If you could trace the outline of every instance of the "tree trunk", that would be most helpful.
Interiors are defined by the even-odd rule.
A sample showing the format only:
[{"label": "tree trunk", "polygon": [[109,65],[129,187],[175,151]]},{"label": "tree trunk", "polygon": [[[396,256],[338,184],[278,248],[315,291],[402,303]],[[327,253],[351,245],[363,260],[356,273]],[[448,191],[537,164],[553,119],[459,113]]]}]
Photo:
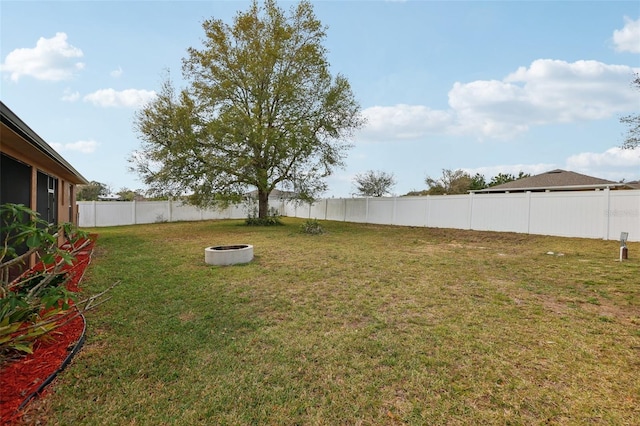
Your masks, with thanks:
[{"label": "tree trunk", "polygon": [[263,190],[258,188],[258,199],[259,205],[258,216],[260,219],[264,219],[268,217],[269,205],[269,192]]}]

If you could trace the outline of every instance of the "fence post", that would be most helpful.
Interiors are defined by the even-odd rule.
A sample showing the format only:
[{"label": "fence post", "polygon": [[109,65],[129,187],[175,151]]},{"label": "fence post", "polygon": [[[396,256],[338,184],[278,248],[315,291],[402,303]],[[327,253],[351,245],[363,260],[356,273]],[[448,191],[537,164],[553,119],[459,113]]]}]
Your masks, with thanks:
[{"label": "fence post", "polygon": [[347,198],[344,198],[343,209],[343,222],[346,222],[347,212]]},{"label": "fence post", "polygon": [[526,191],[527,207],[527,229],[526,233],[530,235],[531,215],[531,191]]},{"label": "fence post", "polygon": [[365,223],[369,223],[369,196],[368,196],[364,199],[366,200],[365,209]]},{"label": "fence post", "polygon": [[131,205],[132,207],[132,221],[134,225],[137,224],[137,209],[136,202],[137,201],[133,200]]},{"label": "fence post", "polygon": [[608,241],[609,237],[611,217],[611,201],[610,188],[606,187],[604,190],[605,203],[606,207],[605,214],[605,224],[604,228],[605,228],[603,239]]},{"label": "fence post", "polygon": [[473,218],[473,209],[474,195],[473,191],[468,194],[469,198],[469,204],[468,223],[468,229],[470,230],[474,228],[472,228]]},{"label": "fence post", "polygon": [[430,195],[427,195],[425,201],[425,227],[429,227],[429,216],[430,210],[429,212],[430,206]]},{"label": "fence post", "polygon": [[392,212],[391,226],[396,224],[397,210],[397,197],[393,197]]}]

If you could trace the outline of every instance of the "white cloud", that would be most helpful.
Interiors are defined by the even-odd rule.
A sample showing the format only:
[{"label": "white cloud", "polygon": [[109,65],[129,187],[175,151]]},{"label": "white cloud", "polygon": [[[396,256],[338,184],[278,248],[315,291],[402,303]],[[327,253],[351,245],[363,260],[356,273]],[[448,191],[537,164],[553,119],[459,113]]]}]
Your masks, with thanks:
[{"label": "white cloud", "polygon": [[559,60],[540,59],[533,62],[527,67],[521,67],[501,80],[479,80],[466,83],[456,82],[448,93],[450,110],[435,110],[419,105],[377,106],[365,109],[363,113],[369,121],[357,138],[364,141],[378,140],[386,141],[416,138],[432,133],[470,135],[479,139],[488,138],[510,138],[527,131],[533,126],[607,119],[619,114],[637,110],[637,93],[629,88],[634,73],[640,72],[640,68],[623,65],[611,65],[596,61],[578,61],[571,63]]},{"label": "white cloud", "polygon": [[640,179],[640,148],[632,149],[623,149],[618,147],[614,147],[600,153],[588,152],[580,153],[569,157],[566,161],[566,169],[593,176],[614,181],[630,181]]},{"label": "white cloud", "polygon": [[63,95],[60,99],[66,102],[76,102],[80,97],[80,93],[76,91],[74,92],[70,90],[72,89],[67,88],[66,90],[65,88]]},{"label": "white cloud", "polygon": [[636,174],[640,174],[640,148],[630,149],[624,149],[617,147],[613,147],[602,153],[585,152],[574,155],[567,159],[567,166],[576,170],[584,170],[604,168],[610,169],[617,167],[623,169],[636,167]]},{"label": "white cloud", "polygon": [[444,111],[433,110],[427,107],[419,105],[409,105],[402,104],[393,106],[376,106],[364,109],[363,114],[368,121],[358,137],[367,141],[386,141],[398,139],[411,139],[418,138],[429,133],[444,131],[451,122],[450,112]]},{"label": "white cloud", "polygon": [[119,68],[110,72],[110,76],[115,77],[113,78],[118,78],[123,75],[123,71],[121,67],[117,67]]},{"label": "white cloud", "polygon": [[6,56],[4,63],[0,65],[0,69],[4,72],[10,73],[11,80],[17,81],[24,76],[30,76],[39,80],[56,81],[71,79],[76,72],[84,69],[84,63],[76,61],[83,56],[82,50],[69,44],[65,33],[60,32],[50,39],[40,38],[34,48],[23,48],[15,49]]},{"label": "white cloud", "polygon": [[615,30],[613,34],[614,50],[621,52],[640,53],[640,17],[635,21],[625,16],[625,24],[623,28],[619,30]]},{"label": "white cloud", "polygon": [[108,89],[102,89],[87,95],[82,99],[85,101],[101,107],[124,107],[137,108],[142,106],[153,99],[157,94],[153,91],[142,90],[134,89],[130,89],[119,91],[110,88]]},{"label": "white cloud", "polygon": [[526,131],[531,123],[532,107],[525,90],[517,85],[506,82],[493,80],[494,81],[476,81],[464,84],[456,82],[449,93],[449,105],[455,113],[456,119],[455,127],[451,129],[454,133],[474,134],[480,137],[486,136],[493,137],[503,137]]},{"label": "white cloud", "polygon": [[531,63],[529,67],[521,67],[501,81],[477,81],[466,84],[456,83],[449,94],[449,104],[458,114],[459,124],[463,130],[480,132],[482,135],[491,137],[510,136],[526,130],[533,125],[539,125],[605,119],[620,113],[634,110],[637,106],[637,95],[628,87],[635,70],[631,67],[622,65],[610,65],[595,61],[578,61],[571,63],[559,60],[540,59]]},{"label": "white cloud", "polygon": [[55,150],[60,152],[67,151],[74,151],[84,153],[91,153],[95,151],[100,144],[93,140],[89,140],[85,141],[80,141],[69,143],[64,144],[56,143],[51,143],[51,145]]}]

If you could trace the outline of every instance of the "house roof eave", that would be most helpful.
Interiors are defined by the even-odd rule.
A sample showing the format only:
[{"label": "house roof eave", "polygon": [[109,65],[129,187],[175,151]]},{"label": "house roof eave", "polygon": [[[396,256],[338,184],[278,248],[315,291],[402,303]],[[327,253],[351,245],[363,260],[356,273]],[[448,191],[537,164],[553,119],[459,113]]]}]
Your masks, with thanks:
[{"label": "house roof eave", "polygon": [[0,117],[2,124],[8,127],[11,131],[15,133],[40,152],[55,162],[76,178],[78,184],[87,184],[89,181],[83,176],[69,163],[38,135],[23,121],[0,100]]},{"label": "house roof eave", "polygon": [[624,183],[609,183],[605,184],[572,185],[557,186],[537,187],[509,188],[487,188],[479,190],[468,191],[471,193],[484,193],[493,192],[497,193],[502,192],[529,192],[552,191],[575,190],[603,189],[628,186]]}]

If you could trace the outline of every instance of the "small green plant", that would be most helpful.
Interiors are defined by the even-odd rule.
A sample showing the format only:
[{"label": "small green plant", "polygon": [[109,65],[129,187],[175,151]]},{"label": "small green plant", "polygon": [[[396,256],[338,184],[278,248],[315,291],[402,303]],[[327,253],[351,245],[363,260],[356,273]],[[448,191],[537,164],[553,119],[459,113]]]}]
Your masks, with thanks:
[{"label": "small green plant", "polygon": [[300,232],[305,234],[318,235],[322,234],[326,231],[324,229],[316,219],[308,219],[302,224],[300,228]]},{"label": "small green plant", "polygon": [[[64,287],[68,277],[60,271],[63,266],[72,262],[73,258],[72,254],[58,247],[58,238],[60,231],[75,241],[86,236],[73,230],[68,226],[52,226],[38,217],[37,213],[23,205],[11,204],[3,204],[0,209],[2,245],[0,252],[0,357],[12,351],[31,352],[33,342],[56,328],[57,319],[69,310],[75,295]],[[34,257],[38,260],[34,268],[28,269],[29,260]]]},{"label": "small green plant", "polygon": [[[97,297],[103,295],[94,296],[76,303],[76,293],[68,290],[66,286],[69,278],[68,274],[63,272],[64,266],[73,262],[76,253],[89,243],[88,235],[74,228],[71,224],[51,225],[39,218],[37,213],[23,205],[15,204],[2,204],[0,211],[0,360],[17,352],[31,353],[34,342],[43,337],[77,315],[89,309]],[[64,250],[58,246],[59,235],[64,235],[66,242]],[[36,259],[35,265],[29,264],[32,258]]]}]

